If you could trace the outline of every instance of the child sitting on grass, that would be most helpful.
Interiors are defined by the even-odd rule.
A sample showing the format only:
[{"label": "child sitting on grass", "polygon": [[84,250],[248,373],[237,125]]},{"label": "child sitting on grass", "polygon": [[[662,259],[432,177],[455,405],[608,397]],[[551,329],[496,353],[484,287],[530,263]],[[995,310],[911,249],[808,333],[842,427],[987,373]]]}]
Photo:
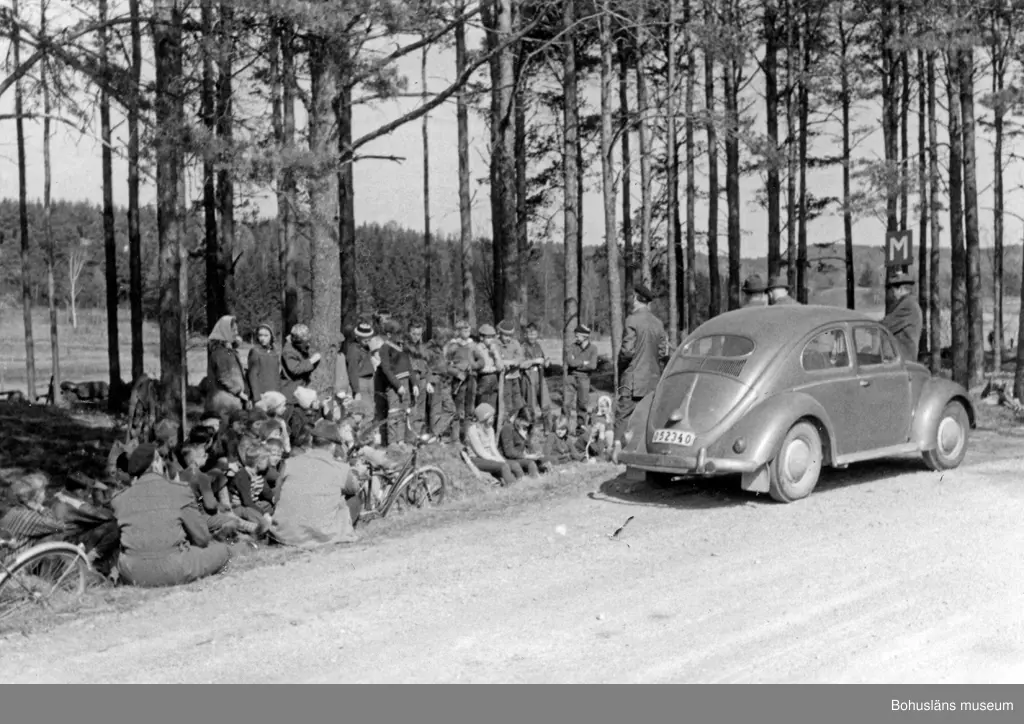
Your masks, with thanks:
[{"label": "child sitting on grass", "polygon": [[255,535],[259,525],[241,518],[233,512],[228,499],[221,495],[227,484],[227,476],[216,469],[208,473],[202,472],[208,461],[209,454],[200,436],[191,437],[182,448],[182,460],[186,467],[180,474],[180,479],[189,484],[195,498],[197,507],[206,520],[210,533],[215,540],[225,541],[230,539],[240,532]]},{"label": "child sitting on grass", "polygon": [[526,407],[519,411],[514,419],[503,426],[500,432],[498,441],[500,452],[505,459],[517,462],[528,476],[537,477],[539,473],[547,469],[547,462],[532,451],[530,446],[532,427],[532,416]]},{"label": "child sitting on grass", "polygon": [[547,437],[545,444],[544,456],[551,465],[559,466],[581,461],[585,459],[585,455],[581,450],[576,440],[569,435],[569,421],[564,415],[558,417],[554,425],[555,431]]},{"label": "child sitting on grass", "polygon": [[270,464],[270,457],[268,451],[257,438],[246,436],[239,444],[239,453],[242,466],[229,476],[229,492],[233,512],[240,517],[258,524],[257,536],[261,536],[270,528],[273,509],[273,491],[266,484],[265,474]]}]

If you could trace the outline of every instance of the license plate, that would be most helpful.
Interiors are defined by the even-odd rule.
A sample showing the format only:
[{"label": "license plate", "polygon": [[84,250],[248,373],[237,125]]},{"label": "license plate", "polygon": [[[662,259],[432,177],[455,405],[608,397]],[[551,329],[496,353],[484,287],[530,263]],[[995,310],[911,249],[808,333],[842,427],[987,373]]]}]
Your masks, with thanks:
[{"label": "license plate", "polygon": [[653,439],[653,443],[663,443],[684,446],[688,446],[692,445],[695,439],[695,434],[691,432],[687,432],[679,430],[663,429],[659,429],[654,434]]}]

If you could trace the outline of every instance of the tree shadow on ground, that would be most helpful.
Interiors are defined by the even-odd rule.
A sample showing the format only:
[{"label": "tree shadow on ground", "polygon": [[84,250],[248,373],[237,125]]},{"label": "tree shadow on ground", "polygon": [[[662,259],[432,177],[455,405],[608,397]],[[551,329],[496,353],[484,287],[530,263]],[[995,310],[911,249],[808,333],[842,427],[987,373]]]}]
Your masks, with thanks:
[{"label": "tree shadow on ground", "polygon": [[[641,473],[623,473],[603,483],[597,492],[588,493],[588,497],[596,501],[610,502],[630,506],[648,506],[695,509],[751,505],[776,505],[775,501],[767,494],[758,494],[742,490],[739,475],[687,479],[671,482],[649,483]],[[888,458],[855,464],[844,470],[825,468],[812,495],[829,494],[852,486],[881,481],[903,475],[929,471],[919,456],[908,458]]]},{"label": "tree shadow on ground", "polygon": [[6,510],[8,488],[12,477],[29,472],[40,471],[48,474],[54,488],[62,487],[70,473],[79,472],[94,478],[103,478],[106,458],[118,431],[113,419],[105,413],[70,410],[56,407],[11,403],[0,403],[0,510]]}]

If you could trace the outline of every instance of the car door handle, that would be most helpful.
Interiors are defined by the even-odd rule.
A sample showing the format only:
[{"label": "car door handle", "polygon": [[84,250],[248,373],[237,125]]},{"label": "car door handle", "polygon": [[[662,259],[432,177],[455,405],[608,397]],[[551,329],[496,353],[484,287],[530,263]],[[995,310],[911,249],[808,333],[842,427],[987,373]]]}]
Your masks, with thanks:
[{"label": "car door handle", "polygon": [[871,381],[863,379],[859,381],[860,386],[863,387],[867,387],[871,385]]}]

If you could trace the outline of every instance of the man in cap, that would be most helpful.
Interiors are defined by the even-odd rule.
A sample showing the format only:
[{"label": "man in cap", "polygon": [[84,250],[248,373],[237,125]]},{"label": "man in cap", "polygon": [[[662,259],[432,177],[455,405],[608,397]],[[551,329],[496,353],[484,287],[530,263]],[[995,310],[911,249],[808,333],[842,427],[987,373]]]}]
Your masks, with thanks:
[{"label": "man in cap", "polygon": [[111,504],[120,529],[120,554],[117,566],[121,579],[133,585],[151,587],[178,585],[191,582],[218,572],[228,563],[229,549],[222,543],[213,541],[206,522],[195,505],[194,497],[189,484],[167,480],[163,461],[153,443],[143,443],[133,451],[128,462],[128,473],[136,479],[133,485],[114,497]]},{"label": "man in cap", "polygon": [[882,320],[882,324],[894,335],[905,361],[917,361],[923,324],[923,314],[912,288],[915,282],[912,276],[900,273],[887,280],[887,287],[892,288],[896,303],[890,312]]},{"label": "man in cap", "polygon": [[615,413],[615,446],[612,459],[616,461],[629,420],[638,402],[655,388],[661,376],[662,362],[669,354],[668,340],[663,323],[650,311],[649,304],[654,297],[653,291],[641,284],[637,284],[634,289],[633,312],[626,318],[624,333],[618,356],[620,375],[618,397]]},{"label": "man in cap", "polygon": [[345,355],[348,372],[349,383],[352,389],[354,398],[372,400],[374,395],[374,368],[368,347],[370,339],[374,338],[374,329],[368,322],[360,322],[353,331],[353,339],[345,348]]},{"label": "man in cap", "polygon": [[279,544],[298,547],[312,547],[320,545],[351,542],[357,539],[353,525],[360,512],[359,496],[360,485],[347,463],[334,456],[335,446],[343,441],[338,425],[326,419],[320,419],[313,428],[311,449],[288,460],[281,483],[283,493],[275,511],[270,536]]},{"label": "man in cap", "polygon": [[574,437],[578,432],[579,427],[586,425],[590,398],[590,380],[592,372],[597,369],[597,351],[590,341],[591,329],[580,323],[575,329],[575,339],[568,349],[565,362],[568,374],[563,402],[563,413],[569,421],[569,431]]},{"label": "man in cap", "polygon": [[790,295],[787,281],[779,275],[775,275],[770,278],[766,288],[769,304],[773,306],[780,305],[798,305],[800,303]]},{"label": "man in cap", "polygon": [[498,406],[498,377],[503,369],[503,365],[497,341],[495,328],[489,324],[482,324],[478,330],[480,341],[477,346],[478,351],[484,363],[478,374],[476,404],[487,404],[496,410]]},{"label": "man in cap", "polygon": [[412,368],[409,356],[396,341],[401,331],[400,326],[396,321],[388,321],[384,328],[384,337],[377,351],[380,361],[376,371],[375,389],[382,412],[386,413],[387,421],[384,442],[385,446],[389,447],[405,442],[405,421],[411,399],[418,388],[418,378]]},{"label": "man in cap", "polygon": [[458,432],[452,431],[452,441],[460,441],[464,439],[468,427],[472,422],[475,408],[476,388],[476,374],[483,368],[485,361],[471,337],[471,327],[467,321],[461,320],[455,324],[456,336],[446,344],[443,353],[447,367],[448,381],[455,406],[455,415],[459,427]]},{"label": "man in cap", "polygon": [[764,282],[759,274],[751,274],[744,282],[742,289],[744,300],[742,308],[767,306],[768,302]]},{"label": "man in cap", "polygon": [[514,418],[525,405],[522,387],[522,365],[526,362],[522,346],[518,340],[514,338],[515,332],[515,326],[510,320],[504,320],[496,327],[499,335],[497,345],[504,367],[503,401],[502,410],[504,420],[499,420],[497,424],[502,425]]}]

